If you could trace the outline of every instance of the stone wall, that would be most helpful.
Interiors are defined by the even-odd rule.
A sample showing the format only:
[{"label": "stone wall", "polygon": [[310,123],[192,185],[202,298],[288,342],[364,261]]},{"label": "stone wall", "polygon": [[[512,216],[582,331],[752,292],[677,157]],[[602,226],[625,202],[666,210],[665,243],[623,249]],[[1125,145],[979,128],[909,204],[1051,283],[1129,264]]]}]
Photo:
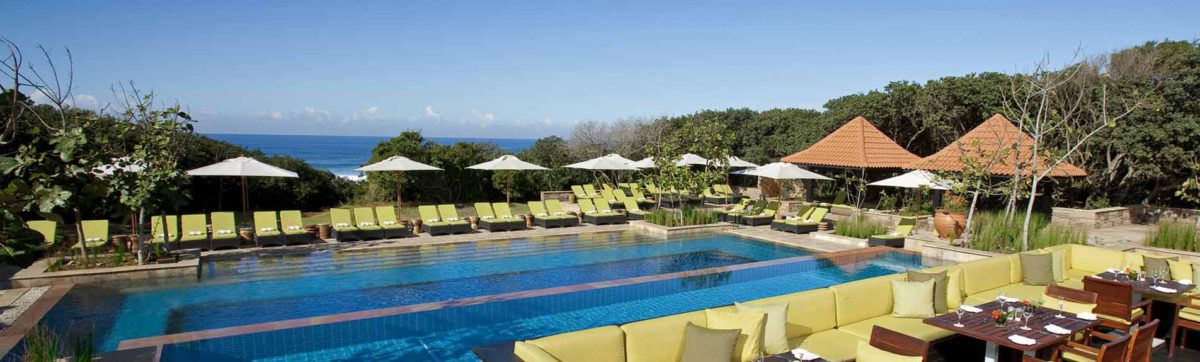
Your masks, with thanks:
[{"label": "stone wall", "polygon": [[1090,229],[1098,229],[1130,224],[1134,223],[1133,213],[1130,207],[1113,207],[1089,210],[1072,208],[1052,207],[1051,223],[1057,225],[1073,227],[1080,227]]},{"label": "stone wall", "polygon": [[1191,223],[1195,223],[1197,215],[1200,214],[1200,210],[1156,206],[1135,205],[1129,206],[1132,222],[1138,224],[1155,224],[1164,221],[1171,221]]},{"label": "stone wall", "polygon": [[556,199],[562,202],[569,202],[573,195],[573,191],[541,191],[540,194],[540,200],[544,201],[552,199]]}]

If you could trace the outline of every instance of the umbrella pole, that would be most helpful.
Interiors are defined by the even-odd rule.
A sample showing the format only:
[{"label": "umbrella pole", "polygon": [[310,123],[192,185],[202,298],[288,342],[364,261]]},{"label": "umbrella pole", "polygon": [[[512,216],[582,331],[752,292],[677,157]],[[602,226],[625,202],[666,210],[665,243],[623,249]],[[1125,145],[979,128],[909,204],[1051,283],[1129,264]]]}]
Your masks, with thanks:
[{"label": "umbrella pole", "polygon": [[506,185],[506,204],[510,204],[511,202],[511,183],[513,176],[514,171],[509,171],[509,174],[508,179]]},{"label": "umbrella pole", "polygon": [[396,191],[397,213],[401,213],[402,206],[401,189],[401,181],[402,171],[396,171]]},{"label": "umbrella pole", "polygon": [[242,215],[243,221],[247,217],[248,211],[248,195],[246,181],[246,177],[241,175],[242,193],[243,212]]}]

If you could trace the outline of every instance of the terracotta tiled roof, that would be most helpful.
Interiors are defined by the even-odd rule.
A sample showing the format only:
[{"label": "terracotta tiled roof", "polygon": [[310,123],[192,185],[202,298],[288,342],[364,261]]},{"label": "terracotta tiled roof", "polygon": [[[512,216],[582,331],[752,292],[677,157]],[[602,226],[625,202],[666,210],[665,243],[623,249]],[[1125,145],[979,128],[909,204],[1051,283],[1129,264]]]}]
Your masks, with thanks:
[{"label": "terracotta tiled roof", "polygon": [[799,164],[856,168],[899,168],[921,159],[896,143],[867,120],[860,116],[855,118],[806,149],[782,158],[781,161]]},{"label": "terracotta tiled roof", "polygon": [[[979,159],[981,163],[991,162],[990,173],[1001,175],[1013,175],[1016,165],[1023,163],[1028,164],[1033,157],[1032,152],[1033,139],[1022,131],[1003,115],[995,114],[978,126],[938,152],[906,166],[905,169],[921,169],[935,171],[961,171],[965,166],[964,157]],[[1063,162],[1050,172],[1050,176],[1087,176],[1086,171],[1076,166]],[[1041,157],[1036,157],[1036,169],[1044,170],[1046,161]]]}]

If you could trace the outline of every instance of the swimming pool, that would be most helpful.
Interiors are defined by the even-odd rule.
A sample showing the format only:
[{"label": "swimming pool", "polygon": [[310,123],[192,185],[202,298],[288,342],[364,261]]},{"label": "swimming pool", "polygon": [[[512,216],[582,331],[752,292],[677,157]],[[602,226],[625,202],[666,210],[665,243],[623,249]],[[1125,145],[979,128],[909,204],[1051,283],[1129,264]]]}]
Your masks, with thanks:
[{"label": "swimming pool", "polygon": [[324,251],[290,254],[277,250],[222,260],[218,258],[203,261],[201,279],[177,279],[148,282],[75,286],[45,317],[46,324],[58,331],[91,329],[100,351],[114,351],[121,341],[167,334],[205,330],[508,293],[702,269],[808,255],[809,251],[722,234],[707,234],[666,240],[633,231],[613,232],[353,251]]},{"label": "swimming pool", "polygon": [[224,330],[225,336],[184,334],[161,340],[162,356],[163,361],[452,361],[475,361],[471,348],[509,341],[526,339],[605,325],[617,324],[817,288],[939,263],[911,253],[875,250],[871,253],[847,258],[801,257],[678,273],[673,275],[633,278],[590,285],[584,288],[551,288],[545,292],[517,293],[493,298],[469,298],[418,310],[384,310],[377,315],[331,316],[330,320],[300,320],[304,326],[283,326],[257,325],[254,331]]}]

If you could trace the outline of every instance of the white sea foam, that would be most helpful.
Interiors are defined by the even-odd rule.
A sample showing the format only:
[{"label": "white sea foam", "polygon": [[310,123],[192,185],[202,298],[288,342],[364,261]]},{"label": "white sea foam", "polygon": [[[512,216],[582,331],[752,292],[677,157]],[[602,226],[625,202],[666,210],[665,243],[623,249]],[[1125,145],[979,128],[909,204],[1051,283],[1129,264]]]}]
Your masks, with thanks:
[{"label": "white sea foam", "polygon": [[351,181],[358,182],[364,181],[365,180],[365,176],[361,175],[336,175],[337,177]]}]

